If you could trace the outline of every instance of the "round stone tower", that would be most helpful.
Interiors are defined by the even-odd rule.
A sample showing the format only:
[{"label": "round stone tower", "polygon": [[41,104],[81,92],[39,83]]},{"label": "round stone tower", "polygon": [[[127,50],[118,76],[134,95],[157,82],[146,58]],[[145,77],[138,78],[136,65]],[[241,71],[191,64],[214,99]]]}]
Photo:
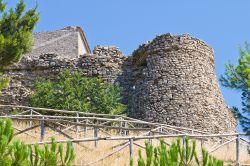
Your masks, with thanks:
[{"label": "round stone tower", "polygon": [[127,78],[130,82],[128,93],[128,99],[127,103],[130,116],[152,122],[159,122],[173,125],[193,128],[214,133],[219,133],[234,132],[236,129],[236,121],[232,113],[225,103],[216,78],[213,50],[207,44],[200,40],[187,35],[173,36],[169,34],[164,34],[157,37],[152,41],[142,45],[128,59],[130,78]]}]

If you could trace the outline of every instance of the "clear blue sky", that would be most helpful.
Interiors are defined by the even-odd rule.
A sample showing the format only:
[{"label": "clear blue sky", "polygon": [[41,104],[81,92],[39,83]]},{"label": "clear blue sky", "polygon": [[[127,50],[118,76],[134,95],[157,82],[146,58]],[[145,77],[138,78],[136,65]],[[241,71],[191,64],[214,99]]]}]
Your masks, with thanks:
[{"label": "clear blue sky", "polygon": [[[117,45],[124,53],[129,54],[142,42],[153,39],[156,35],[169,32],[173,34],[177,34],[188,33],[207,42],[215,51],[216,67],[217,77],[224,72],[224,65],[229,59],[235,64],[238,56],[238,49],[240,45],[244,45],[245,40],[250,42],[250,24],[249,20],[250,16],[250,0],[209,0],[205,1],[197,0],[109,0],[37,0],[41,17],[40,21],[36,28],[36,31],[44,31],[58,29],[70,25],[78,25],[83,27],[91,48],[98,44],[107,45]],[[224,97],[227,103],[232,106],[240,106],[240,95],[233,91],[222,88]],[[35,6],[35,0],[26,0],[28,7]],[[18,0],[7,0],[12,7]]]}]

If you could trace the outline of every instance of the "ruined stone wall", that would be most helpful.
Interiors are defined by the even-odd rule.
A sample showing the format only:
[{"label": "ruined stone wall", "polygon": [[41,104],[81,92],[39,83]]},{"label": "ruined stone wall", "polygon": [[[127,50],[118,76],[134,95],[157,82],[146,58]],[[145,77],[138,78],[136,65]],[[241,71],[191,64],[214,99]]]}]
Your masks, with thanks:
[{"label": "ruined stone wall", "polygon": [[125,58],[125,56],[119,51],[117,47],[113,46],[97,46],[94,50],[94,54],[86,54],[78,58],[69,58],[53,53],[43,54],[37,57],[26,55],[23,57],[19,64],[11,66],[4,72],[11,77],[10,85],[8,89],[2,91],[2,95],[0,98],[0,104],[8,104],[25,105],[29,105],[28,98],[32,90],[34,83],[38,78],[55,79],[60,71],[66,68],[70,69],[73,71],[77,70],[82,71],[83,75],[92,77],[93,76],[100,76],[105,80],[109,82],[115,82],[116,78],[121,72],[121,66]]},{"label": "ruined stone wall", "polygon": [[126,80],[129,84],[127,92],[128,98],[127,102],[130,116],[148,121],[166,123],[172,125],[190,127],[214,133],[225,132],[231,132],[235,131],[236,125],[235,119],[230,111],[225,104],[216,78],[215,71],[213,51],[208,45],[201,41],[188,35],[172,36],[168,34],[158,36],[151,42],[140,46],[129,59],[129,68],[125,69],[124,73]]},{"label": "ruined stone wall", "polygon": [[112,83],[116,81],[118,76],[120,75],[122,71],[121,71],[123,63],[126,58],[122,52],[115,46],[96,46],[93,51],[93,54],[86,54],[82,56],[80,66],[82,70],[84,75],[89,76],[100,76],[106,80],[107,81]]},{"label": "ruined stone wall", "polygon": [[28,101],[28,97],[30,94],[35,81],[39,78],[45,78],[54,79],[60,71],[64,68],[68,68],[75,69],[77,66],[77,59],[67,59],[57,55],[58,54],[43,54],[38,57],[28,56],[27,55],[23,57],[19,64],[11,66],[4,72],[11,77],[11,81],[8,89],[2,91],[2,95],[0,98],[0,103],[3,104],[29,105]]},{"label": "ruined stone wall", "polygon": [[1,104],[9,104],[28,105],[28,96],[31,92],[33,84],[38,77],[55,79],[59,72],[65,68],[82,71],[83,75],[92,77],[99,76],[109,82],[120,82],[123,89],[123,102],[127,105],[129,116],[153,122],[159,122],[173,125],[193,128],[214,133],[234,132],[236,128],[236,121],[232,114],[225,104],[216,78],[215,71],[213,50],[208,45],[201,41],[188,35],[174,36],[167,34],[157,37],[150,42],[143,44],[134,52],[132,56],[125,57],[117,47],[113,46],[96,46],[92,54],[87,54],[83,55],[78,58],[69,58],[70,56],[63,56],[53,53],[43,54],[35,57],[26,55],[18,65],[12,66],[6,70],[7,74],[12,77],[10,87],[4,91],[0,101]]}]

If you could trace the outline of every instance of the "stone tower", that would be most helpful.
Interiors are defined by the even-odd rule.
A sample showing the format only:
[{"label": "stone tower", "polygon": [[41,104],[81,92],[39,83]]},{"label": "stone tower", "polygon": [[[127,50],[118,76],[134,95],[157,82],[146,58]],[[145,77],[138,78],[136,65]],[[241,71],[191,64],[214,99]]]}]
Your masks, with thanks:
[{"label": "stone tower", "polygon": [[152,41],[142,45],[135,51],[132,56],[128,58],[127,66],[124,67],[125,82],[131,86],[126,86],[127,92],[127,102],[130,116],[148,121],[166,123],[172,125],[194,128],[214,133],[234,132],[236,129],[236,121],[232,113],[225,103],[219,87],[215,73],[215,69],[213,49],[203,42],[188,35],[173,36],[169,34],[164,34],[157,37]]},{"label": "stone tower", "polygon": [[10,87],[2,91],[2,96],[0,96],[0,104],[29,105],[28,99],[32,91],[35,80],[41,77],[55,80],[59,72],[66,68],[82,71],[83,75],[90,77],[97,76],[101,77],[106,81],[111,83],[115,82],[119,82],[123,88],[123,102],[127,105],[128,111],[130,116],[152,122],[159,122],[178,126],[194,128],[213,133],[226,133],[235,131],[236,127],[236,121],[233,115],[224,102],[215,74],[213,50],[203,42],[188,35],[174,36],[166,34],[157,37],[152,41],[142,45],[135,51],[132,56],[127,57],[115,46],[96,46],[92,53],[91,52],[82,29],[79,27],[68,27],[50,32],[42,32],[34,34],[34,41],[33,51],[29,54],[24,55],[19,64],[13,65],[5,69],[5,73],[11,78]]}]

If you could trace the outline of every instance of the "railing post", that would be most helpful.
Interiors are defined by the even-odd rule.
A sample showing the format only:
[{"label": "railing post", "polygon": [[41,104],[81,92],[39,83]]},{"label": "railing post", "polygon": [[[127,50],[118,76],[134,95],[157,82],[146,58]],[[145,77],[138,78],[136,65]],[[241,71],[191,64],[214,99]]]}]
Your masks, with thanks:
[{"label": "railing post", "polygon": [[[128,134],[128,130],[124,130],[125,136],[129,135]],[[126,120],[125,124],[125,128],[128,128],[128,124]]]},{"label": "railing post", "polygon": [[161,135],[163,131],[163,126],[161,124],[160,129]]},{"label": "railing post", "polygon": [[[31,109],[30,112],[31,117],[30,117],[32,120],[33,113],[33,109]],[[31,119],[30,122],[29,126],[32,127],[32,123],[33,124]]]},{"label": "railing post", "polygon": [[[76,126],[76,137],[79,138],[79,127],[77,123]],[[79,114],[80,113],[76,112],[76,122],[79,123]]]},{"label": "railing post", "polygon": [[238,133],[236,141],[236,166],[240,166],[240,136]]},{"label": "railing post", "polygon": [[220,142],[222,145],[223,141],[223,137],[220,137]]},{"label": "railing post", "polygon": [[[94,138],[97,138],[98,136],[98,128],[94,128]],[[97,147],[97,139],[95,142],[95,147]]]},{"label": "railing post", "polygon": [[44,117],[41,118],[44,119],[40,122],[41,126],[40,131],[40,142],[42,142],[44,138],[45,134],[45,126]]},{"label": "railing post", "polygon": [[[151,136],[153,135],[153,132],[151,131],[150,130],[148,135]],[[152,146],[152,140],[153,139],[149,138],[149,142]]]},{"label": "railing post", "polygon": [[[87,126],[84,126],[84,137],[86,137],[87,133]],[[88,121],[86,118],[85,124],[87,125]]]},{"label": "railing post", "polygon": [[119,125],[120,129],[119,133],[120,131],[120,135],[122,135],[122,129],[121,129],[123,126],[123,121],[122,120],[124,119],[120,118],[120,124]]},{"label": "railing post", "polygon": [[131,137],[129,140],[129,149],[130,157],[130,161],[133,160],[133,139]]}]

